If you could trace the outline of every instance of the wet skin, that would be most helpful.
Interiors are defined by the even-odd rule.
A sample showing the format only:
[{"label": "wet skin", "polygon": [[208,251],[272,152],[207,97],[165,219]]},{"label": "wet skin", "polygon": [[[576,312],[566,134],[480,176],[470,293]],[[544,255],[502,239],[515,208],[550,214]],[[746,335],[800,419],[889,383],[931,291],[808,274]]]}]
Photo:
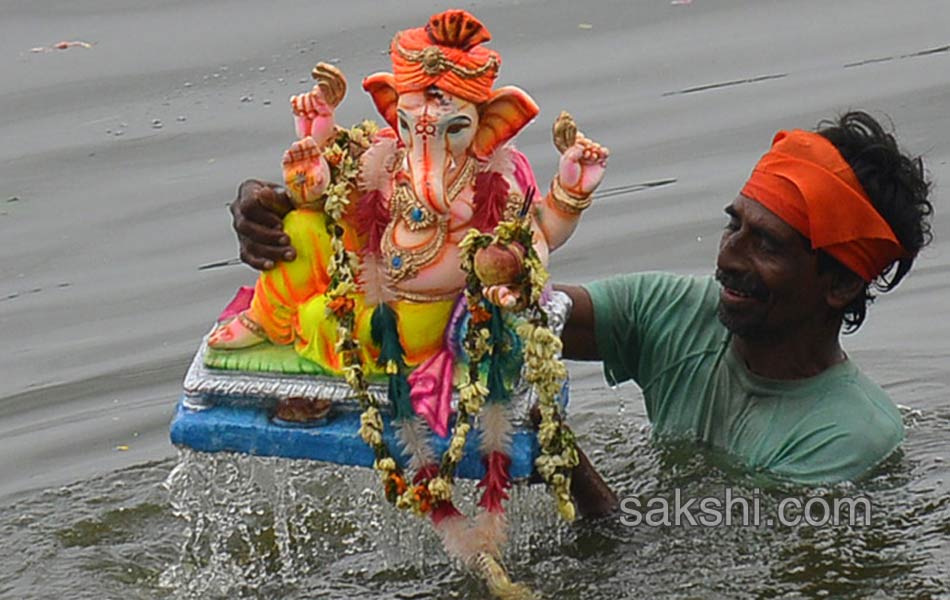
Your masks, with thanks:
[{"label": "wet skin", "polygon": [[798,379],[814,376],[847,358],[839,343],[843,308],[861,291],[862,283],[857,277],[842,276],[835,272],[818,270],[818,253],[811,248],[808,240],[758,202],[740,195],[725,209],[728,219],[720,241],[716,275],[721,285],[719,318],[733,334],[732,347],[753,373],[773,379]]}]

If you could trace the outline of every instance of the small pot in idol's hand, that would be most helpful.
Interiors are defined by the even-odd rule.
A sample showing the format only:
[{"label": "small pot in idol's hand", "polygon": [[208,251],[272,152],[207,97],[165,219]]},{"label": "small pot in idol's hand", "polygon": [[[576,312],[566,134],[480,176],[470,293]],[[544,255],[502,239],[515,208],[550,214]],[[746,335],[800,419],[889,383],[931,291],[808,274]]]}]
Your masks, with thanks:
[{"label": "small pot in idol's hand", "polygon": [[475,273],[484,286],[509,285],[518,283],[524,273],[524,265],[525,251],[520,243],[514,242],[502,245],[496,242],[477,251],[474,258],[474,265]]}]

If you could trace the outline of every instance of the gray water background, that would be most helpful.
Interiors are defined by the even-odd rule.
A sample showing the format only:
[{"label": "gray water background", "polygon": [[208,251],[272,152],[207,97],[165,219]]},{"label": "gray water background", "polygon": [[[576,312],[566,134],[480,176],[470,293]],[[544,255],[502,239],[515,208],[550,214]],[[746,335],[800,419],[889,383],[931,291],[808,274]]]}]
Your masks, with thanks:
[{"label": "gray water background", "polygon": [[[246,267],[198,268],[237,255],[226,206],[244,177],[278,178],[280,154],[294,137],[286,98],[309,87],[309,70],[317,60],[332,60],[347,74],[351,89],[338,114],[344,124],[375,114],[358,81],[387,66],[386,47],[395,30],[418,25],[446,5],[421,2],[281,2],[275,6],[246,1],[98,1],[0,4],[0,535],[0,598],[300,597],[354,598],[483,597],[477,581],[445,562],[424,531],[382,511],[364,472],[272,461],[178,456],[166,435],[185,369],[200,338],[235,288],[254,279]],[[875,509],[871,528],[625,528],[615,524],[554,526],[543,494],[522,490],[508,561],[514,575],[552,598],[950,597],[950,442],[950,318],[944,182],[950,181],[950,4],[944,0],[741,1],[735,0],[576,2],[466,2],[491,31],[504,62],[498,84],[518,84],[535,98],[543,112],[517,140],[543,183],[557,166],[548,127],[561,109],[572,111],[584,131],[613,150],[605,190],[672,179],[675,183],[600,198],[553,262],[555,280],[574,283],[621,272],[650,269],[709,274],[727,205],[778,128],[808,127],[851,107],[892,120],[905,147],[924,156],[935,181],[935,241],[900,288],[876,301],[862,330],[844,341],[850,356],[902,406],[909,435],[901,453],[857,489],[817,491],[829,495],[868,494]],[[609,390],[595,365],[575,365],[571,423],[620,496],[719,495],[728,484],[753,493],[713,456],[695,455],[690,448],[651,446],[639,392],[632,386]],[[33,54],[30,49],[64,40],[96,42],[93,47]],[[392,525],[404,533],[396,541],[380,534]]]}]

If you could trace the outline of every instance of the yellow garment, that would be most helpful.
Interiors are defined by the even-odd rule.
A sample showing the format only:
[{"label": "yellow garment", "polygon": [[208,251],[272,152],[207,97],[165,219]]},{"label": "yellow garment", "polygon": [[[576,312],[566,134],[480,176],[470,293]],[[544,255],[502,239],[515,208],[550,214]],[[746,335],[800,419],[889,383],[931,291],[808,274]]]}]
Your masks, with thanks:
[{"label": "yellow garment", "polygon": [[[314,210],[296,209],[284,217],[284,229],[297,253],[295,261],[279,263],[275,268],[260,274],[249,314],[250,318],[261,325],[274,343],[283,344],[294,343],[297,354],[335,373],[341,373],[341,360],[334,349],[337,339],[337,323],[327,312],[328,299],[325,294],[331,282],[326,270],[331,255],[330,236],[326,229],[326,214]],[[389,303],[397,315],[400,339],[405,352],[405,363],[411,367],[419,364],[437,352],[442,346],[444,331],[451,316],[454,299],[427,303],[395,301]],[[366,374],[382,373],[382,368],[377,366],[378,349],[373,346],[370,325],[372,309],[365,306],[362,295],[355,295],[356,335],[363,353]],[[343,242],[347,250],[355,250],[360,243],[352,229],[345,226]]]}]

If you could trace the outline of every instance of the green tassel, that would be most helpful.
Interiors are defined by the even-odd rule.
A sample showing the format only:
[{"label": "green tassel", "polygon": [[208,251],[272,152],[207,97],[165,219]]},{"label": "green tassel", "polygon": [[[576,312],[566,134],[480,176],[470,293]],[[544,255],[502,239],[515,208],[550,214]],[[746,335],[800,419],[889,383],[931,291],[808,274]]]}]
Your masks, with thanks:
[{"label": "green tassel", "polygon": [[486,400],[490,402],[501,403],[509,402],[511,395],[505,380],[505,368],[508,361],[505,350],[505,329],[502,315],[498,306],[490,305],[491,319],[489,323],[491,354],[487,382],[489,392]]},{"label": "green tassel", "polygon": [[373,341],[381,349],[377,364],[388,371],[388,396],[394,411],[394,418],[398,420],[411,418],[414,414],[411,404],[410,395],[410,386],[406,375],[407,367],[404,361],[405,353],[400,341],[397,324],[397,316],[393,309],[384,303],[380,303],[375,309],[371,317],[371,333]]}]

